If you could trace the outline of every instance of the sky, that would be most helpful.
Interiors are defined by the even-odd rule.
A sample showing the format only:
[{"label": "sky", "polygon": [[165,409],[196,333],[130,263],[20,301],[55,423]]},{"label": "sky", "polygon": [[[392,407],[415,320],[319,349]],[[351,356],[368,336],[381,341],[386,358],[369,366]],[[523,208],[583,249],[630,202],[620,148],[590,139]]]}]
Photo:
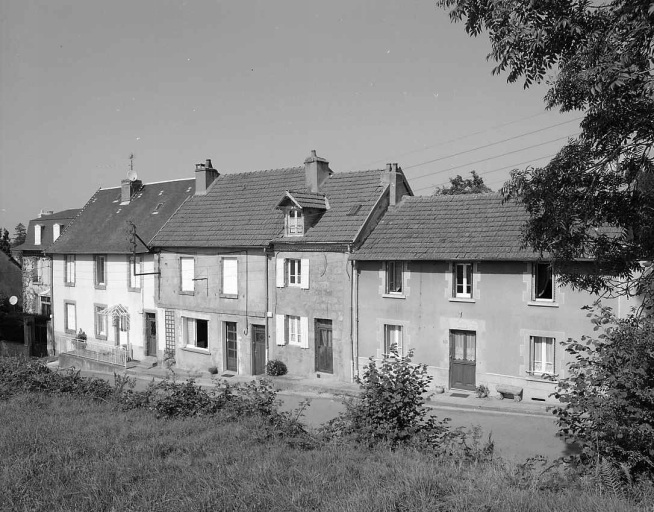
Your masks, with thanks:
[{"label": "sky", "polygon": [[0,3],[0,225],[13,233],[15,225],[37,217],[41,209],[57,211],[82,207],[97,189],[119,186],[129,169],[129,155],[134,153],[134,169],[144,183],[193,177],[196,163],[210,159],[221,174],[301,165],[314,148],[335,172],[380,168],[391,162],[401,165],[415,194],[428,194],[458,174],[467,177],[474,168],[494,191],[501,187],[512,168],[545,164],[568,139],[578,133],[579,114],[544,110],[545,84],[524,91],[521,83],[507,84],[505,75],[491,76],[493,63],[485,59],[491,47],[486,34],[472,39],[431,0],[228,0],[5,0]]}]

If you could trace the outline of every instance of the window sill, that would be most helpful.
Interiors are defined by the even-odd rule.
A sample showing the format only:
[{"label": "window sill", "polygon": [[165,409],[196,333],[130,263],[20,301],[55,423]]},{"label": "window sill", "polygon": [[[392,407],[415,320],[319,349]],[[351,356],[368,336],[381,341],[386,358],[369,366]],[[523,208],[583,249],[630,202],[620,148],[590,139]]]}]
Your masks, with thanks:
[{"label": "window sill", "polygon": [[64,283],[65,287],[75,287],[75,283],[73,282],[66,282]]},{"label": "window sill", "polygon": [[96,335],[95,338],[97,340],[105,341],[107,340],[107,336],[105,335]]},{"label": "window sill", "polygon": [[64,331],[66,334],[75,335],[77,334],[77,331],[68,329],[64,329],[66,330]]},{"label": "window sill", "polygon": [[128,287],[128,292],[134,292],[139,293],[141,290],[141,288],[136,288]]},{"label": "window sill", "polygon": [[549,307],[558,308],[559,304],[555,302],[551,301],[530,301],[526,304],[529,306],[542,307]]},{"label": "window sill", "polygon": [[529,382],[534,382],[545,383],[555,385],[558,383],[558,379],[554,379],[554,380],[547,378],[543,378],[537,375],[533,374],[528,374],[525,379]]},{"label": "window sill", "polygon": [[211,355],[211,352],[207,349],[200,348],[192,346],[186,346],[181,348],[181,350],[200,354],[207,355]]},{"label": "window sill", "polygon": [[475,303],[476,301],[476,299],[470,298],[456,297],[452,297],[448,299],[450,303],[451,302],[456,302],[471,303]]},{"label": "window sill", "polygon": [[179,293],[181,295],[188,295],[192,296],[196,294],[195,293],[194,291],[186,291],[180,290]]},{"label": "window sill", "polygon": [[106,284],[95,284],[95,289],[100,290],[106,290]]},{"label": "window sill", "polygon": [[221,298],[230,299],[238,299],[238,294],[222,294],[221,292],[220,296]]},{"label": "window sill", "polygon": [[406,299],[406,295],[398,293],[387,293],[382,295],[383,298],[404,299]]}]

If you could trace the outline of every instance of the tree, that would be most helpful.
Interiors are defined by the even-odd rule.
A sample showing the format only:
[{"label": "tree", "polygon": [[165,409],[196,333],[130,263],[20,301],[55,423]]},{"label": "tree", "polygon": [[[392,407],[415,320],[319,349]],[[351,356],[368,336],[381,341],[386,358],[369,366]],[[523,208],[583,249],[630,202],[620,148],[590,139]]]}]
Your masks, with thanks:
[{"label": "tree", "polygon": [[449,187],[437,187],[434,191],[434,195],[448,195],[469,194],[488,193],[493,191],[489,187],[484,184],[483,179],[474,170],[471,172],[472,178],[463,179],[459,174],[454,178],[449,178],[451,186]]},{"label": "tree", "polygon": [[15,228],[14,237],[13,241],[12,246],[15,247],[22,244],[26,241],[27,234],[25,226],[20,222]]},{"label": "tree", "polygon": [[[525,234],[525,242],[538,251],[548,254],[562,282],[594,292],[632,293],[635,286],[618,287],[617,283],[633,284],[640,290],[652,288],[652,273],[641,274],[640,262],[654,259],[654,169],[652,150],[654,140],[654,25],[651,21],[654,7],[650,0],[614,0],[600,4],[586,0],[438,0],[437,5],[449,10],[452,21],[465,21],[465,31],[473,37],[488,30],[492,48],[488,58],[497,62],[492,74],[508,72],[508,83],[523,79],[525,88],[546,79],[549,87],[545,100],[547,109],[558,108],[563,112],[584,111],[580,136],[569,141],[546,167],[514,170],[502,190],[506,199],[522,201],[530,215]],[[592,261],[592,271],[576,272],[574,262],[581,258]]]},{"label": "tree", "polygon": [[0,228],[0,250],[10,256],[11,256],[11,245],[8,230],[4,228]]}]

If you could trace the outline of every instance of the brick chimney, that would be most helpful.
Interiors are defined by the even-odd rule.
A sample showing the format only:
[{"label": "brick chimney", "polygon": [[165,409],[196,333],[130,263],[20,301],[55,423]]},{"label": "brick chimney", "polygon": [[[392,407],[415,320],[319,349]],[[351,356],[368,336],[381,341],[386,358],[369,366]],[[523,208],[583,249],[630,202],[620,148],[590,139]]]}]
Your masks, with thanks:
[{"label": "brick chimney", "polygon": [[129,180],[131,179],[122,179],[121,182],[121,205],[129,204],[132,196],[141,189],[142,185],[142,181],[137,179]]},{"label": "brick chimney", "polygon": [[213,182],[219,175],[218,171],[212,167],[211,159],[207,159],[205,163],[196,164],[195,175],[195,195],[205,195],[208,189]]},{"label": "brick chimney", "polygon": [[315,150],[312,150],[310,156],[304,161],[305,169],[305,180],[307,189],[314,193],[319,193],[322,187],[325,182],[333,172],[329,167],[329,162],[321,157],[317,157]]}]

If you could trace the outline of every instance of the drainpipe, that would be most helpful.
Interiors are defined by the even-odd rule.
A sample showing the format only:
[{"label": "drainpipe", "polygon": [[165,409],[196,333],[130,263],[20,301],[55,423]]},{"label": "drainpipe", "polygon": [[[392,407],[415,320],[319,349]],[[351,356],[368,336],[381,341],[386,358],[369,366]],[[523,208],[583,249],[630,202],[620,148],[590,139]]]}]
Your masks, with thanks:
[{"label": "drainpipe", "polygon": [[265,326],[265,334],[266,338],[265,349],[265,361],[268,362],[269,352],[269,320],[268,313],[271,309],[270,307],[269,288],[269,258],[268,247],[264,247],[263,252],[266,260],[265,263],[265,295],[266,299]]},{"label": "drainpipe", "polygon": [[354,381],[354,376],[358,376],[358,322],[359,324],[358,315],[358,267],[357,262],[353,260],[351,269],[352,271],[352,302],[351,306],[352,312],[352,320],[351,324],[352,336],[351,335],[352,343],[353,372],[352,381]]}]

